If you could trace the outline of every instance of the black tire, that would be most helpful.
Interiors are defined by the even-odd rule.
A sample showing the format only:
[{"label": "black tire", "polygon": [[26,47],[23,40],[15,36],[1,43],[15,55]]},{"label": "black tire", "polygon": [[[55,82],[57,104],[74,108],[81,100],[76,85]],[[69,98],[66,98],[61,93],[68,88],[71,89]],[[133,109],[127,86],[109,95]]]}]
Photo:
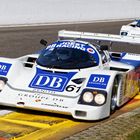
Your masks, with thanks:
[{"label": "black tire", "polygon": [[117,76],[114,80],[112,91],[111,99],[110,106],[110,114],[114,113],[117,107],[117,99],[118,85],[118,79]]}]

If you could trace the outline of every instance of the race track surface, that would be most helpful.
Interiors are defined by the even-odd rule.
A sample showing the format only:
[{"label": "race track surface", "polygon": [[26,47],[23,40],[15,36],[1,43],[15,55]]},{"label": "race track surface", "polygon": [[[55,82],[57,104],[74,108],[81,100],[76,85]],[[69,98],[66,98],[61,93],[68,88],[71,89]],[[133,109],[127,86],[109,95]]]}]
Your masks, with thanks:
[{"label": "race track surface", "polygon": [[[38,27],[25,27],[19,28],[21,27],[15,28],[0,28],[0,56],[11,57],[17,57],[21,56],[25,54],[33,53],[41,49],[42,47],[39,42],[42,38],[46,39],[48,42],[48,44],[51,43],[57,39],[57,34],[59,30],[64,30],[62,29],[78,31],[95,32],[104,33],[119,34],[120,29],[122,25],[129,23],[131,21],[124,21],[122,22],[118,22],[94,23],[84,24],[64,25],[44,26]],[[124,45],[120,46],[114,46],[112,47],[112,51],[122,51],[135,52],[140,53],[140,46],[126,44],[124,47]]]},{"label": "race track surface", "polygon": [[[109,120],[107,119],[97,122],[87,122],[74,120],[71,116],[68,116],[43,112],[35,111],[5,107],[0,106],[0,113],[6,114],[0,117],[0,140],[12,139],[21,140],[37,140],[58,139],[56,140],[62,139],[85,129],[103,122]],[[15,57],[19,57],[26,54],[34,53],[43,48],[44,47],[40,45],[39,41],[43,38],[47,40],[48,44],[56,40],[58,31],[63,29],[70,30],[78,31],[95,32],[106,33],[119,34],[120,27],[124,24],[129,23],[129,21],[124,21],[122,22],[96,23],[68,25],[62,25],[34,27],[0,28],[0,56],[13,58]],[[131,110],[140,106],[140,95],[138,95],[132,101],[112,115],[109,119],[111,119],[123,113]],[[115,44],[115,46],[112,46],[112,51],[124,51],[140,53],[140,46],[132,45],[128,44],[122,45]],[[14,112],[10,113],[9,111],[7,115],[7,109]]]}]

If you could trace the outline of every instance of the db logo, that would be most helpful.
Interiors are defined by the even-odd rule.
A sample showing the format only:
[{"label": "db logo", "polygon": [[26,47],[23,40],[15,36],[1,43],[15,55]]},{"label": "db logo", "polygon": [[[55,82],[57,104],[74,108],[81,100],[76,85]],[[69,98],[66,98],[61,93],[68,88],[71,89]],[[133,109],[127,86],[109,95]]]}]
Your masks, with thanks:
[{"label": "db logo", "polygon": [[6,65],[0,65],[0,70],[6,70]]},{"label": "db logo", "polygon": [[6,76],[9,71],[12,64],[6,63],[4,62],[0,62],[0,75]]},{"label": "db logo", "polygon": [[93,83],[94,82],[104,83],[105,82],[105,78],[103,77],[94,77],[93,79]]},{"label": "db logo", "polygon": [[34,78],[30,85],[28,86],[30,87],[43,89],[50,90],[63,91],[64,88],[66,84],[68,79],[66,78],[68,77],[57,76],[59,75],[55,76],[57,75],[44,74],[46,75],[42,74],[37,74]]},{"label": "db logo", "polygon": [[92,74],[89,79],[87,85],[87,87],[92,87],[95,88],[93,87],[98,88],[106,89],[106,87],[107,87],[110,76],[108,75],[102,75],[96,74]]}]

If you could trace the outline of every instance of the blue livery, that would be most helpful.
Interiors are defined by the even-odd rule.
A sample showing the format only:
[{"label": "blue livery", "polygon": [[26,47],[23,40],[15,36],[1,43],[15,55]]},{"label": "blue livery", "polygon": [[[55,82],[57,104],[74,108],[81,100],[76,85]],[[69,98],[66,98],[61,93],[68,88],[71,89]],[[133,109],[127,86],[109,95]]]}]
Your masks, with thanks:
[{"label": "blue livery", "polygon": [[87,87],[97,88],[106,89],[110,76],[108,75],[102,75],[96,74],[92,74],[89,79],[87,85]]},{"label": "blue livery", "polygon": [[7,63],[3,62],[0,62],[0,75],[5,76],[7,75],[12,64]]},{"label": "blue livery", "polygon": [[76,73],[76,72],[60,73],[55,73],[39,69],[38,67],[37,70],[36,74],[33,79],[29,85],[29,87],[39,89],[41,89],[55,91],[61,92],[64,91],[65,88],[67,84],[70,80]]},{"label": "blue livery", "polygon": [[[128,59],[124,59],[124,58],[127,53],[123,52],[122,54],[121,52],[121,57],[116,59],[117,58],[112,58],[114,57],[110,56],[112,60],[126,64],[134,66],[136,68],[140,66],[140,61],[138,60]],[[133,55],[137,55],[135,54],[130,54]],[[130,55],[130,57],[131,57],[131,56]]]}]

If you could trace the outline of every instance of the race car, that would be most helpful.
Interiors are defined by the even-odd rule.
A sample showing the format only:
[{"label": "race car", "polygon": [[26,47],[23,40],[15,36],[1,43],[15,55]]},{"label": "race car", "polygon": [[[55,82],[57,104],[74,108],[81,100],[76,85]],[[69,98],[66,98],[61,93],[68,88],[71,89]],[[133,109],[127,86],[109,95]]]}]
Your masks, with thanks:
[{"label": "race car", "polygon": [[[79,39],[75,37],[77,33],[67,40],[62,34],[57,41],[47,46],[47,42],[44,40],[40,41],[45,47],[44,49],[35,54],[26,55],[21,57],[12,59],[0,57],[0,105],[16,107],[43,111],[57,113],[72,115],[72,117],[76,119],[87,120],[99,120],[108,117],[115,111],[117,107],[121,107],[123,105],[135,96],[139,92],[140,66],[140,55],[138,54],[127,53],[109,52],[108,50],[108,46],[104,45],[101,46],[95,43],[91,43],[92,38],[88,35],[83,39],[81,34]],[[70,37],[68,34],[67,37]]]},{"label": "race car", "polygon": [[136,20],[131,23],[130,23],[127,25],[123,25],[120,31],[120,35],[125,36],[131,36],[136,37],[140,37],[140,19],[138,20]]}]

